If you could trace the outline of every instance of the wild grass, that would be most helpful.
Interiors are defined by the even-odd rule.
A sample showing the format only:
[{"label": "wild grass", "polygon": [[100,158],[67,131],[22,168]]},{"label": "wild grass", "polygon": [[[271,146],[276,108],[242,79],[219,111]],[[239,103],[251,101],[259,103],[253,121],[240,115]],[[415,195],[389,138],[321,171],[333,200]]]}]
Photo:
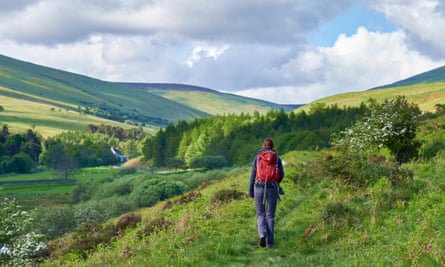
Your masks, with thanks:
[{"label": "wild grass", "polygon": [[422,83],[408,86],[380,89],[351,92],[326,97],[315,101],[298,109],[308,111],[315,105],[322,103],[326,104],[328,106],[336,104],[340,107],[349,106],[357,106],[371,98],[381,101],[385,99],[390,99],[395,98],[400,95],[406,96],[408,102],[417,104],[422,112],[434,112],[436,104],[445,104],[445,82],[438,82],[436,83]]},{"label": "wild grass", "polygon": [[[127,128],[132,128],[133,126],[127,124],[116,122],[85,114],[61,108],[55,105],[43,103],[34,102],[22,99],[0,95],[0,105],[4,107],[4,111],[0,112],[0,123],[8,126],[10,132],[15,133],[21,133],[25,132],[29,129],[32,129],[40,134],[44,137],[52,136],[65,131],[72,131],[85,130],[88,124],[100,125],[102,124]],[[153,132],[154,129],[148,129],[145,130]]]},{"label": "wild grass", "polygon": [[234,95],[217,93],[211,93],[199,91],[189,91],[167,90],[150,90],[150,91],[163,97],[179,103],[194,107],[197,109],[213,115],[251,113],[255,110],[261,113],[269,112],[272,107],[278,110],[283,107],[269,103],[260,100],[250,99]]},{"label": "wild grass", "polygon": [[[0,198],[5,197],[16,199],[19,203],[27,209],[31,209],[43,204],[50,204],[52,205],[68,203],[72,203],[72,192],[79,182],[94,181],[111,180],[119,175],[120,170],[110,167],[98,167],[94,168],[84,168],[73,174],[69,181],[62,181],[61,174],[50,170],[44,170],[28,174],[12,174],[0,176],[0,182],[20,181],[24,183],[16,184],[6,184],[0,185]],[[41,181],[43,180],[50,180],[48,181]]]},{"label": "wild grass", "polygon": [[[348,266],[442,266],[445,262],[445,240],[444,229],[445,191],[444,157],[437,157],[431,162],[407,164],[404,168],[411,170],[414,176],[411,182],[402,186],[397,186],[384,176],[372,184],[359,188],[351,186],[340,179],[308,175],[319,173],[313,162],[324,159],[324,152],[293,152],[282,156],[286,164],[286,177],[283,183],[285,193],[278,205],[276,220],[276,246],[271,249],[258,248],[255,218],[254,203],[246,194],[249,170],[233,173],[222,180],[213,182],[198,189],[191,201],[179,201],[183,195],[160,203],[152,207],[136,211],[141,217],[141,222],[133,229],[128,229],[125,234],[82,255],[75,252],[60,254],[42,266],[131,266]],[[58,241],[59,246],[70,243],[70,235]],[[116,218],[108,223],[116,223],[120,218]],[[214,201],[215,197],[225,199],[221,201]]]}]

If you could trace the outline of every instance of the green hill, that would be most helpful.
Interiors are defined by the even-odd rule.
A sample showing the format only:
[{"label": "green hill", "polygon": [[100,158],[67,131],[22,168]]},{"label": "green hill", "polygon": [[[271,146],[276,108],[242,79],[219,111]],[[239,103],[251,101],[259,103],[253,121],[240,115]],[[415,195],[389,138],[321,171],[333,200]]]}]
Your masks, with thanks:
[{"label": "green hill", "polygon": [[0,55],[0,95],[14,99],[18,105],[17,100],[25,100],[30,102],[39,103],[71,111],[80,112],[107,119],[120,122],[131,121],[141,124],[158,126],[162,126],[180,119],[188,120],[196,117],[209,116],[206,113],[187,107],[150,93],[142,91],[130,90],[122,86],[88,77],[17,60]]},{"label": "green hill", "polygon": [[178,103],[186,105],[205,112],[212,115],[229,114],[252,113],[253,110],[264,113],[272,109],[278,110],[282,109],[286,111],[292,110],[289,107],[265,101],[249,98],[227,93],[222,93],[211,89],[183,84],[159,83],[120,83],[130,88],[147,91]]},{"label": "green hill", "polygon": [[[54,259],[41,266],[206,266],[440,266],[445,263],[444,246],[445,242],[443,213],[445,202],[443,191],[445,180],[441,170],[444,166],[443,158],[437,158],[435,163],[419,163],[404,167],[414,173],[414,180],[393,184],[388,178],[382,177],[367,187],[358,188],[347,184],[342,179],[331,176],[307,176],[310,172],[321,174],[322,163],[327,155],[322,152],[293,152],[282,156],[286,163],[286,177],[283,183],[285,193],[278,205],[276,220],[276,246],[272,249],[258,249],[257,240],[254,202],[246,195],[248,171],[227,172],[223,179],[203,186],[192,192],[164,201],[153,207],[140,210],[110,221],[101,228],[86,228],[76,234],[67,235],[51,244]],[[127,229],[117,236],[108,230],[128,224]],[[91,244],[107,241],[107,235],[114,237],[104,244],[91,248]],[[130,222],[139,216],[136,225]],[[180,181],[182,174],[174,174]]]},{"label": "green hill", "polygon": [[[155,90],[136,90],[123,84],[108,82],[77,74],[46,67],[0,55],[0,96],[6,111],[0,114],[0,122],[8,124],[12,130],[33,127],[41,130],[43,135],[47,135],[66,130],[83,129],[86,124],[98,122],[125,127],[143,126],[151,131],[157,128],[162,127],[180,120],[186,120],[218,114],[229,113],[238,114],[242,112],[251,114],[255,111],[264,112],[274,108],[281,109],[280,105],[221,93],[211,90],[205,92],[193,90],[193,86],[181,85],[184,90],[180,93],[176,90],[163,90],[163,94]],[[37,108],[31,111],[20,112],[20,107],[32,107],[33,102]],[[61,110],[66,111],[63,116],[53,110]]]},{"label": "green hill", "polygon": [[363,91],[350,92],[326,97],[319,99],[298,109],[308,111],[313,107],[322,104],[329,105],[336,104],[340,107],[347,106],[358,106],[360,103],[365,102],[370,98],[378,100],[393,98],[399,95],[404,95],[409,101],[418,105],[423,112],[434,111],[436,104],[445,104],[445,66],[443,67],[437,68],[391,84],[386,85]]}]

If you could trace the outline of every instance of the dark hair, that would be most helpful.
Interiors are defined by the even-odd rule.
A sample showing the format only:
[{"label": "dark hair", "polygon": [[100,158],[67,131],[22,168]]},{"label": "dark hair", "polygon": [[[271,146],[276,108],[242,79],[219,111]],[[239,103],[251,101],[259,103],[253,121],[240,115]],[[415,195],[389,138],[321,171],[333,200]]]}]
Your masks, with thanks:
[{"label": "dark hair", "polygon": [[272,138],[265,138],[263,142],[263,148],[268,148],[272,149],[274,148],[274,144]]}]

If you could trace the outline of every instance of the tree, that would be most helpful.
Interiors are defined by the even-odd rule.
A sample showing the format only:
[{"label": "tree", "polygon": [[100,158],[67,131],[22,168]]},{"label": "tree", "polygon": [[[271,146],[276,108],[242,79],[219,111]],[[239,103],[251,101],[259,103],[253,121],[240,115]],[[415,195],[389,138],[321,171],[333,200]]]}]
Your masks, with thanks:
[{"label": "tree", "polygon": [[182,168],[184,166],[185,162],[183,159],[176,157],[171,157],[173,158],[169,158],[168,163],[168,167],[171,167],[175,169],[175,173],[176,172],[178,168]]},{"label": "tree", "polygon": [[0,246],[0,266],[27,266],[32,263],[35,263],[42,260],[45,256],[47,248],[45,243],[41,242],[42,236],[32,231],[28,233],[27,229],[31,224],[33,218],[28,212],[24,211],[20,205],[19,206],[15,200],[7,199],[3,199],[0,202]]},{"label": "tree", "polygon": [[389,149],[397,162],[402,163],[408,161],[417,155],[421,143],[415,139],[417,129],[418,119],[421,113],[417,105],[408,103],[404,96],[399,96],[395,99],[385,100],[381,103],[377,103],[374,99],[369,99],[369,113],[360,120],[352,127],[342,132],[343,138],[339,139],[339,143],[346,144],[357,151],[378,150],[385,147]]},{"label": "tree", "polygon": [[34,163],[30,157],[26,154],[22,152],[17,154],[16,154],[8,161],[7,162],[7,171],[9,172],[22,173],[30,173],[34,165]]},{"label": "tree", "polygon": [[43,165],[61,172],[64,179],[67,180],[70,173],[77,169],[79,166],[78,160],[68,153],[68,149],[64,147],[61,141],[51,138],[50,138],[45,141],[44,145],[44,149],[40,157],[40,161]]}]

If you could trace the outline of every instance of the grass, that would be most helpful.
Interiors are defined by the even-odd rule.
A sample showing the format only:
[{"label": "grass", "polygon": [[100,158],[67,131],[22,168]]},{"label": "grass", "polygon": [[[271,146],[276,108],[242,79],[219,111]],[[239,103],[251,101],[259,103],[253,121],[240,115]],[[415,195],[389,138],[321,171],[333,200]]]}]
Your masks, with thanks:
[{"label": "grass", "polygon": [[422,112],[431,112],[435,111],[435,104],[445,104],[445,82],[438,82],[436,83],[424,83],[407,86],[390,88],[371,90],[352,92],[330,96],[315,101],[298,109],[302,110],[309,111],[314,104],[323,103],[327,105],[337,104],[339,107],[348,106],[358,106],[361,102],[366,102],[369,98],[373,98],[379,101],[386,99],[394,98],[400,95],[404,95],[408,101],[417,104]]},{"label": "grass", "polygon": [[[405,191],[395,190],[384,177],[376,183],[361,189],[352,188],[338,180],[327,177],[307,178],[301,174],[310,169],[310,161],[324,157],[324,152],[293,152],[283,156],[286,166],[286,177],[283,183],[285,194],[278,206],[276,221],[276,247],[269,249],[258,249],[255,218],[254,203],[246,194],[249,170],[235,173],[222,180],[208,184],[196,190],[199,194],[195,200],[187,202],[178,201],[182,195],[160,203],[150,208],[137,210],[143,220],[136,228],[127,230],[122,236],[81,256],[75,253],[64,254],[53,260],[45,262],[42,266],[213,266],[442,266],[445,262],[445,222],[443,218],[445,207],[445,176],[442,172],[445,160],[439,157],[435,162],[413,163],[405,166],[414,172],[414,184]],[[233,190],[241,193],[237,199],[226,198],[214,203],[214,197],[223,190]],[[69,235],[57,242],[62,246],[71,242]],[[159,227],[146,228],[154,223]],[[107,223],[115,223],[118,217]],[[168,201],[176,204],[167,206]],[[331,203],[344,203],[338,206]],[[342,213],[335,212],[340,208]]]},{"label": "grass", "polygon": [[73,190],[79,182],[93,180],[97,181],[105,179],[112,179],[118,175],[119,170],[111,167],[98,167],[94,168],[85,168],[80,170],[76,173],[69,177],[72,181],[66,182],[60,181],[36,183],[33,182],[40,180],[53,180],[60,179],[60,174],[53,171],[43,171],[27,174],[3,175],[5,176],[0,177],[0,182],[19,181],[29,182],[30,183],[16,184],[8,184],[0,185],[0,197],[14,198],[27,209],[31,209],[37,206],[48,203],[56,204],[67,203],[71,203],[71,194]]},{"label": "grass", "polygon": [[[40,134],[44,137],[53,136],[65,131],[72,131],[85,130],[88,124],[98,125],[102,124],[120,127],[128,129],[135,127],[130,125],[116,122],[64,109],[56,106],[44,103],[38,103],[12,97],[0,95],[0,102],[4,109],[4,111],[0,112],[0,123],[8,125],[10,132],[17,132],[21,133],[25,132],[29,129],[32,129]],[[148,132],[155,132],[154,128],[144,128]]]},{"label": "grass", "polygon": [[164,90],[150,90],[154,93],[171,100],[183,104],[194,107],[209,114],[215,115],[230,114],[251,113],[255,110],[261,113],[265,113],[271,110],[272,107],[278,110],[282,107],[258,100],[245,98],[239,96],[227,94],[202,92],[200,91],[186,91]]}]

